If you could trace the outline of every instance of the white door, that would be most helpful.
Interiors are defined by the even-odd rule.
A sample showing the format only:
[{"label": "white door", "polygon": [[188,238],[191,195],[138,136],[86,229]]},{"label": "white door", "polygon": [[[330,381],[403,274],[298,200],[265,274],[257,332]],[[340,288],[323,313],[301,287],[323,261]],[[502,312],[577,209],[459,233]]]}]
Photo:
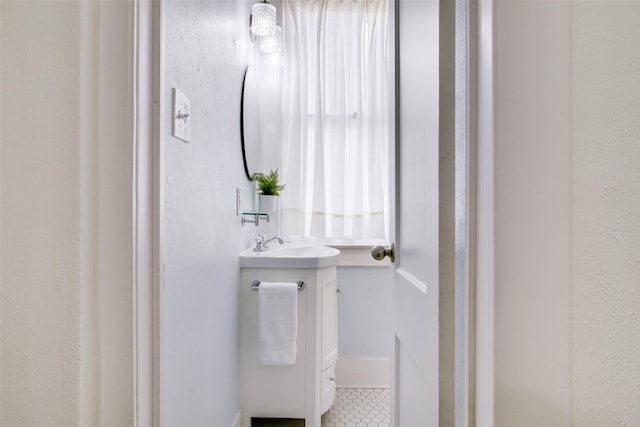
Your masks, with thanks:
[{"label": "white door", "polygon": [[396,44],[398,93],[396,100],[399,113],[396,118],[397,140],[396,244],[395,279],[395,347],[392,371],[392,419],[397,427],[437,427],[439,420],[439,365],[438,361],[439,277],[439,1],[398,0],[397,5],[396,37],[401,41]]}]

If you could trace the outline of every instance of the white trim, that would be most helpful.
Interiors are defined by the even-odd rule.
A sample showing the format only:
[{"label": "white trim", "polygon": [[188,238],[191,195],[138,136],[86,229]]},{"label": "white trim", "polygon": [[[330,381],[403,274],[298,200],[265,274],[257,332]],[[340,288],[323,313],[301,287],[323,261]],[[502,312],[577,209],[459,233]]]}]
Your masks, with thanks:
[{"label": "white trim", "polygon": [[154,132],[153,139],[155,148],[153,152],[153,163],[154,167],[153,176],[153,226],[155,234],[155,241],[153,247],[154,273],[153,303],[153,376],[154,386],[153,427],[162,426],[163,415],[162,406],[163,365],[162,356],[162,319],[161,314],[164,278],[165,278],[164,251],[164,195],[165,103],[163,97],[165,82],[165,15],[164,0],[153,1],[153,92],[155,100],[153,114],[154,123],[153,128]]},{"label": "white trim", "polygon": [[155,25],[154,18],[154,2],[134,0],[134,16],[131,22],[134,42],[133,72],[134,120],[134,137],[133,141],[134,167],[134,243],[134,326],[134,426],[154,426],[155,397],[154,364],[154,298],[155,277],[154,273],[156,264],[154,247],[156,243],[157,229],[155,222],[154,165],[155,138],[156,133],[154,116],[155,110],[154,99],[157,95],[154,85],[154,74],[157,68],[154,62]]},{"label": "white trim", "polygon": [[139,426],[160,426],[159,383],[159,292],[162,276],[161,240],[162,236],[162,177],[163,145],[162,132],[163,126],[161,105],[155,101],[161,96],[163,77],[162,35],[161,2],[130,0],[134,9],[129,23],[133,41],[133,57],[130,65],[133,79],[133,208],[133,301],[134,425]]},{"label": "white trim", "polygon": [[[399,0],[390,0],[389,7],[389,32],[391,40],[389,46],[390,54],[394,58],[388,72],[393,83],[390,98],[393,102],[391,109],[393,113],[390,120],[390,139],[393,143],[393,147],[390,151],[390,167],[391,165],[390,176],[393,180],[390,190],[390,215],[391,225],[390,236],[394,244],[398,244],[397,220],[399,216],[397,211],[399,190],[398,186],[399,160],[399,111],[399,86],[398,82],[399,76],[399,37],[398,33],[399,15]],[[398,413],[397,409],[398,391],[398,378],[395,371],[395,364],[398,359],[398,339],[394,331],[391,342],[393,351],[390,360],[389,384],[390,388],[390,400],[389,404],[390,414],[390,427],[398,427]],[[395,272],[392,281],[392,286],[395,286]],[[394,330],[396,325],[392,323]]]},{"label": "white trim", "polygon": [[477,6],[477,56],[477,124],[477,226],[476,259],[476,382],[475,387],[476,409],[476,427],[494,427],[494,365],[495,361],[494,348],[494,103],[494,67],[493,49],[494,37],[494,0],[480,0]]},{"label": "white trim", "polygon": [[475,70],[473,66],[475,53],[474,44],[475,38],[473,17],[475,13],[475,3],[459,0],[455,1],[455,93],[456,97],[455,112],[455,197],[456,201],[455,214],[455,263],[454,326],[455,348],[454,381],[455,385],[454,410],[455,426],[460,427],[474,426],[474,415],[471,410],[475,391],[471,389],[474,382],[473,358],[474,354],[473,330],[475,323],[470,303],[474,290],[473,277],[474,273],[473,262],[475,254],[474,247],[474,234],[475,196],[471,178],[475,172],[474,161],[475,125]]},{"label": "white trim", "polygon": [[241,422],[242,418],[241,415],[242,415],[240,410],[239,410],[236,415],[230,427],[241,427]]},{"label": "white trim", "polygon": [[390,388],[390,359],[348,359],[338,358],[336,362],[335,374],[336,378],[336,386],[340,388]]},{"label": "white trim", "polygon": [[[397,60],[396,43],[396,2],[400,0],[390,0],[388,12],[388,48],[390,60],[387,62],[388,66],[389,84],[389,93],[388,95],[390,112],[389,117],[389,147],[388,166],[389,168],[388,181],[389,194],[388,201],[389,205],[388,207],[389,217],[388,221],[389,231],[388,236],[391,242],[396,242],[397,234],[397,230],[396,221],[398,216],[396,211],[397,207],[397,163],[398,155],[397,126],[396,93],[397,87],[396,64]],[[387,257],[384,261],[388,261]]]},{"label": "white trim", "polygon": [[[79,77],[80,99],[80,118],[79,116],[81,146],[80,150],[81,162],[80,184],[81,188],[81,217],[83,221],[80,252],[82,256],[81,283],[86,284],[94,283],[98,277],[99,265],[98,242],[98,205],[95,199],[98,187],[99,174],[96,167],[99,163],[97,155],[100,146],[96,142],[99,130],[98,89],[99,78],[98,73],[99,52],[97,48],[100,36],[99,25],[99,5],[95,2],[82,2],[80,6],[80,64]],[[99,289],[94,286],[83,286],[80,308],[81,312],[80,333],[80,372],[79,393],[79,425],[93,425],[98,418],[99,408],[95,402],[100,401],[99,354],[100,331],[99,318]]]},{"label": "white trim", "polygon": [[[340,254],[338,257],[338,267],[354,266],[367,267],[388,267],[392,265],[391,260],[387,257],[380,261],[375,260],[371,255],[371,250],[374,245],[367,247],[348,247],[329,245],[340,250]],[[384,245],[383,246],[388,247],[388,245]]]},{"label": "white trim", "polygon": [[[2,199],[1,194],[2,182],[0,177],[0,234],[1,236],[2,212]],[[0,54],[0,99],[2,99],[2,80],[1,76],[2,72],[2,58]],[[2,8],[0,6],[0,34],[2,34],[1,28],[2,26],[2,11],[1,13]],[[0,112],[0,140],[2,133],[2,115]],[[1,313],[2,300],[1,296],[2,292],[0,290],[0,319],[2,318]],[[0,257],[0,284],[1,282],[2,273],[1,262],[1,255]],[[2,406],[0,403],[0,419],[2,419]],[[1,164],[1,154],[2,150],[1,148],[2,144],[0,142],[0,166]],[[0,380],[0,395],[2,395],[2,385]],[[1,332],[0,335],[0,354],[2,354],[1,349]],[[81,411],[79,416],[83,416]],[[80,422],[82,419],[80,417]],[[82,126],[80,129],[82,130]],[[82,406],[81,407],[82,412]]]},{"label": "white trim", "polygon": [[99,119],[97,136],[99,141],[97,152],[98,164],[98,253],[99,343],[100,395],[97,425],[111,425],[134,424],[135,412],[134,328],[135,254],[134,153],[134,83],[133,79],[134,41],[134,0],[118,2],[99,2],[99,22],[98,103]]},{"label": "white trim", "polygon": [[425,294],[428,292],[427,285],[419,279],[403,268],[396,268],[396,273],[401,277],[402,277],[410,283],[421,292]]}]

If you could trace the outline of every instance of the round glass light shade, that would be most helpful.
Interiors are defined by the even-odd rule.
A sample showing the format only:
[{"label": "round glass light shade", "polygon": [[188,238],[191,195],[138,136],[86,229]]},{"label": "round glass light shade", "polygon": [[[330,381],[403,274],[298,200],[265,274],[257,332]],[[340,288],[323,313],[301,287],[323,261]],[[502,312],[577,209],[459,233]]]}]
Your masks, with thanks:
[{"label": "round glass light shade", "polygon": [[273,34],[261,37],[260,40],[260,51],[267,54],[280,52],[282,45],[282,30],[280,26],[275,26],[275,30]]},{"label": "round glass light shade", "polygon": [[275,6],[265,2],[266,3],[257,3],[252,6],[252,20],[251,31],[254,35],[262,37],[271,35],[275,32],[276,10]]},{"label": "round glass light shade", "polygon": [[271,53],[264,55],[264,63],[269,65],[282,66],[283,66],[284,62],[284,60],[281,52],[274,52],[276,53]]}]

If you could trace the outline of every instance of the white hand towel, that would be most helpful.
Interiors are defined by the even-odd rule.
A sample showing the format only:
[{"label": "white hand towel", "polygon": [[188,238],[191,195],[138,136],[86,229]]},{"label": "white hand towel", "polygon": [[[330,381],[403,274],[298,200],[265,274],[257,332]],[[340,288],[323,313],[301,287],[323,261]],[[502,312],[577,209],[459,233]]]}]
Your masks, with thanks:
[{"label": "white hand towel", "polygon": [[269,282],[261,282],[258,289],[259,297],[258,335],[257,351],[260,362],[265,365],[291,365],[296,363],[297,315],[297,301],[298,287],[297,283]]}]

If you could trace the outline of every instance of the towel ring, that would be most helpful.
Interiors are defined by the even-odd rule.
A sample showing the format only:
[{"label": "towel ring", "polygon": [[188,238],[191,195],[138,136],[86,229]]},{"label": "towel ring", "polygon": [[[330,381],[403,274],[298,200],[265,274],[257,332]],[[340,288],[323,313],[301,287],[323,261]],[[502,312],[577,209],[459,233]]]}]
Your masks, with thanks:
[{"label": "towel ring", "polygon": [[[259,286],[261,282],[257,280],[253,280],[255,281],[251,282],[251,290],[258,290]],[[300,291],[304,289],[305,287],[305,283],[302,281],[297,281],[298,291]]]}]

